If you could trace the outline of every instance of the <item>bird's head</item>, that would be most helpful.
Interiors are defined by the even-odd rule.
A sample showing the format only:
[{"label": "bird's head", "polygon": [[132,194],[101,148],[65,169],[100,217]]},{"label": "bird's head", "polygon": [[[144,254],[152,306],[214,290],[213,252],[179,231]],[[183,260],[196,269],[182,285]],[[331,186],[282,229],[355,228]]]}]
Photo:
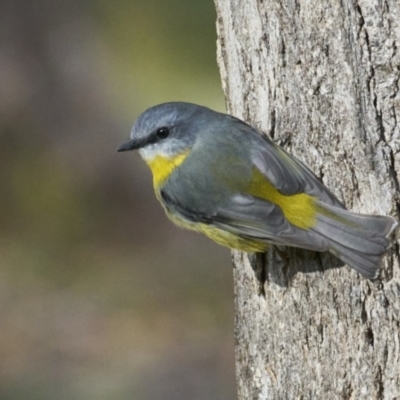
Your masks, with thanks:
[{"label": "bird's head", "polygon": [[162,157],[168,159],[172,159],[181,154],[191,150],[195,142],[200,129],[199,117],[205,110],[210,111],[207,108],[188,103],[178,102],[171,102],[158,105],[148,109],[140,115],[133,126],[130,136],[131,140],[121,146],[118,151],[138,150],[143,159],[148,163],[152,161],[155,157]]}]

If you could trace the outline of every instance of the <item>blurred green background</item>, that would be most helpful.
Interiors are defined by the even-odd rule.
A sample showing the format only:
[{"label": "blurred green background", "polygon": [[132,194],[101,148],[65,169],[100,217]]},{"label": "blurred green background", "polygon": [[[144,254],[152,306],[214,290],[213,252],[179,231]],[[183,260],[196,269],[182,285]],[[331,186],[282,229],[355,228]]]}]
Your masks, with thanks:
[{"label": "blurred green background", "polygon": [[225,109],[215,57],[215,13],[212,0],[125,1],[79,0],[1,0],[0,5],[0,289],[0,399],[136,399],[235,399],[233,340],[233,304],[231,263],[228,251],[193,233],[180,230],[168,222],[152,191],[150,173],[136,154],[116,154],[116,148],[127,140],[132,123],[139,113],[149,106],[165,101],[180,100],[196,102],[220,110]]}]

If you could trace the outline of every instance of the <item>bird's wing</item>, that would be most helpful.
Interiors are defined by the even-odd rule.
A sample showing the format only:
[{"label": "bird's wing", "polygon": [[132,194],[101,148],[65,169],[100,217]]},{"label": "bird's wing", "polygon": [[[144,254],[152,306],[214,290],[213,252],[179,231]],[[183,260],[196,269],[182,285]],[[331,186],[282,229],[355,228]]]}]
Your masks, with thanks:
[{"label": "bird's wing", "polygon": [[318,251],[326,250],[326,244],[324,240],[318,237],[310,230],[300,229],[289,223],[282,211],[277,205],[263,199],[243,194],[237,194],[231,197],[230,201],[226,204],[207,211],[203,210],[201,211],[193,209],[185,204],[180,203],[178,199],[168,196],[166,192],[162,192],[161,195],[164,203],[167,208],[172,209],[187,221],[199,223],[208,224],[246,239],[253,239],[261,242],[300,247]]},{"label": "bird's wing", "polygon": [[275,188],[285,195],[292,195],[302,193],[306,193],[317,198],[323,202],[337,207],[344,208],[343,204],[324,186],[308,168],[280,147],[267,138],[259,136],[256,140],[260,143],[251,152],[251,159],[253,164]]},{"label": "bird's wing", "polygon": [[326,244],[325,240],[317,236],[312,230],[300,229],[290,223],[285,217],[281,209],[274,204],[259,198],[241,194],[232,197],[228,206],[218,208],[211,219],[214,226],[238,235],[245,238],[285,245],[305,248],[311,250],[322,251],[326,250]]}]

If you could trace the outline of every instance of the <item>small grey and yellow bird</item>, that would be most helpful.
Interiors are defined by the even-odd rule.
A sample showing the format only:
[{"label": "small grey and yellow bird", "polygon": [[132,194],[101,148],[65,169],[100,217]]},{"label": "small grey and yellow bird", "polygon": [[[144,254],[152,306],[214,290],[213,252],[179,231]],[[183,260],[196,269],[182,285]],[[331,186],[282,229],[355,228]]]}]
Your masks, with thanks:
[{"label": "small grey and yellow bird", "polygon": [[378,272],[381,257],[390,246],[389,236],[398,224],[393,217],[362,215],[346,210],[341,202],[324,186],[308,168],[254,128],[234,117],[213,111],[205,107],[183,102],[170,102],[152,107],[139,116],[131,131],[131,140],[120,147],[118,151],[137,150],[152,170],[155,193],[170,219],[180,226],[201,232],[221,245],[248,252],[263,252],[271,244],[297,247],[322,252],[328,251],[366,277],[375,278]]}]

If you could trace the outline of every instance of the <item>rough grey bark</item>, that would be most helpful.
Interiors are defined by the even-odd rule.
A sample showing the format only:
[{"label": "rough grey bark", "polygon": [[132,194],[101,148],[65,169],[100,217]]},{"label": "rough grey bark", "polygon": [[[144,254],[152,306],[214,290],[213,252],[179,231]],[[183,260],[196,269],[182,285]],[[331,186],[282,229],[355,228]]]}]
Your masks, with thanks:
[{"label": "rough grey bark", "polygon": [[[312,169],[333,192],[351,209],[358,212],[398,216],[400,155],[400,2],[396,0],[215,0],[218,17],[218,61],[229,112],[259,127]],[[397,241],[382,264],[381,278],[373,282],[366,280],[330,256],[289,248],[283,258],[272,249],[264,258],[233,252],[234,266],[236,317],[235,326],[237,373],[239,399],[400,399],[400,286],[399,247]]]}]

